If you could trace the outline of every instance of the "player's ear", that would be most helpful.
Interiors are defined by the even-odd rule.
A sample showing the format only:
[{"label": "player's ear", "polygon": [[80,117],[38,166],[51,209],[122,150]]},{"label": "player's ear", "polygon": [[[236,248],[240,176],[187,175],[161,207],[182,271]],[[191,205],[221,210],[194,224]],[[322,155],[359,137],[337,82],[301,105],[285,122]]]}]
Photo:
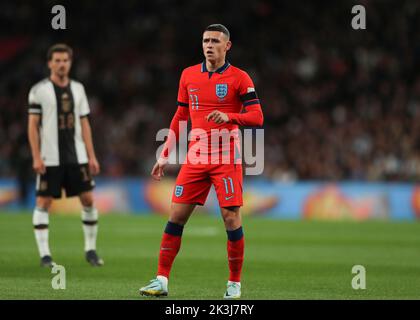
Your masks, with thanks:
[{"label": "player's ear", "polygon": [[226,51],[229,51],[232,45],[232,42],[230,41],[228,41],[226,45]]}]

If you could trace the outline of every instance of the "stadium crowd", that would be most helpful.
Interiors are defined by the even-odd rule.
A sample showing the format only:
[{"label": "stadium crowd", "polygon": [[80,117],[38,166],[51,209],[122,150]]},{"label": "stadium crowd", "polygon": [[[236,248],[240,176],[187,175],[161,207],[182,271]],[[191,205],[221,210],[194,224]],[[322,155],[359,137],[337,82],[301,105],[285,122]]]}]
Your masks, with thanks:
[{"label": "stadium crowd", "polygon": [[248,71],[255,83],[263,108],[265,119],[265,177],[287,181],[310,179],[333,180],[416,181],[420,179],[420,46],[417,36],[420,32],[420,3],[416,1],[360,1],[367,11],[367,29],[354,31],[351,27],[351,1],[327,2],[294,1],[285,3],[265,1],[179,1],[158,0],[140,4],[133,1],[102,1],[100,7],[89,1],[65,4],[67,16],[67,30],[51,30],[51,4],[48,0],[35,5],[24,2],[1,2],[0,7],[1,35],[0,48],[0,176],[28,175],[31,167],[30,151],[26,140],[27,98],[29,87],[49,74],[45,62],[47,48],[55,42],[65,42],[72,46],[75,52],[72,76],[84,84],[89,98],[95,148],[105,176],[148,175],[155,160],[156,148],[161,144],[154,139],[158,130],[168,126],[175,110],[179,76],[184,67],[202,61],[201,30],[210,23],[223,23],[231,30],[233,47],[228,57],[232,64]]}]

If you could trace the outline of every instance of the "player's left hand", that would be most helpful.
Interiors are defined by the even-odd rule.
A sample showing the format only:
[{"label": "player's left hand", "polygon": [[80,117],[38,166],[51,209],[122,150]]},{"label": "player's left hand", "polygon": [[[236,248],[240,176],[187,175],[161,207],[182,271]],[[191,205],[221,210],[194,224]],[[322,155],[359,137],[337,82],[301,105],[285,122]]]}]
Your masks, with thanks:
[{"label": "player's left hand", "polygon": [[96,158],[91,158],[93,159],[89,159],[89,168],[90,172],[92,175],[96,175],[100,173],[100,167],[98,162]]},{"label": "player's left hand", "polygon": [[229,118],[228,115],[218,110],[216,110],[207,115],[206,120],[209,121],[213,120],[216,124],[220,124],[229,122]]}]

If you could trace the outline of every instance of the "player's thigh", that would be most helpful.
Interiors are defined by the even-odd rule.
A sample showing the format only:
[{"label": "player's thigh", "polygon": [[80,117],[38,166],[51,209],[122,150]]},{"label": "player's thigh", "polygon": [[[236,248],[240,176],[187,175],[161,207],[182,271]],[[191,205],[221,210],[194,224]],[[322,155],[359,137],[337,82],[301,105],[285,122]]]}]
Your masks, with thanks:
[{"label": "player's thigh", "polygon": [[37,174],[36,181],[36,197],[49,198],[51,197],[56,198],[60,198],[63,184],[63,171],[61,167],[56,166],[52,167],[46,167],[45,174]]},{"label": "player's thigh", "polygon": [[243,205],[243,187],[242,166],[239,164],[223,164],[219,165],[215,165],[214,167],[210,172],[211,181],[215,187],[216,194],[219,202],[219,207],[239,207]]},{"label": "player's thigh", "polygon": [[76,196],[86,192],[92,191],[95,185],[94,181],[90,173],[89,168],[87,164],[82,164],[80,165],[73,165],[65,167],[65,185],[64,185],[66,192],[66,197]]},{"label": "player's thigh", "polygon": [[210,190],[211,185],[211,181],[206,170],[206,167],[201,165],[189,165],[187,164],[182,166],[177,178],[174,189],[172,198],[172,202],[175,203],[200,205],[204,205]]},{"label": "player's thigh", "polygon": [[172,202],[171,205],[170,213],[169,217],[169,221],[177,224],[184,225],[186,224],[188,220],[196,206],[195,204],[182,203],[178,203]]}]

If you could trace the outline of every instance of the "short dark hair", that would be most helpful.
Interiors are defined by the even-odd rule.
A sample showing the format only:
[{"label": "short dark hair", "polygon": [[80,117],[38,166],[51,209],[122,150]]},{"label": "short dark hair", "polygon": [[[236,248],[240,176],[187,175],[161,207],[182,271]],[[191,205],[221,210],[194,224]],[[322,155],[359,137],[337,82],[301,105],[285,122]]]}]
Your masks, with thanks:
[{"label": "short dark hair", "polygon": [[208,26],[207,26],[204,32],[207,31],[218,31],[224,33],[228,38],[229,40],[230,36],[230,32],[229,31],[224,25],[220,24],[212,24]]},{"label": "short dark hair", "polygon": [[47,56],[47,61],[49,61],[52,59],[53,53],[58,52],[67,52],[69,56],[70,60],[72,60],[73,56],[73,51],[71,47],[66,44],[62,43],[57,43],[59,44],[55,44],[48,49]]}]

